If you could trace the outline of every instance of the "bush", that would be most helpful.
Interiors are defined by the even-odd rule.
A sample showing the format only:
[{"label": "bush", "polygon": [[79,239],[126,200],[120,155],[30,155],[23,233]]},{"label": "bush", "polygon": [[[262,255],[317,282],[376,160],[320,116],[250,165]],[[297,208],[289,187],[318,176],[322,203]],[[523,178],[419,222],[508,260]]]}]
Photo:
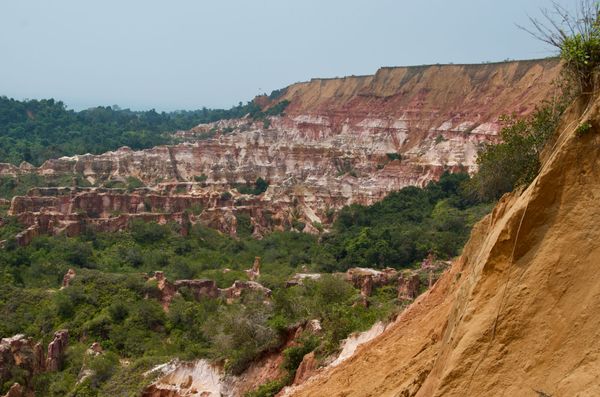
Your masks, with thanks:
[{"label": "bush", "polygon": [[233,196],[232,195],[229,191],[226,191],[222,193],[220,197],[222,199],[220,200],[226,201],[231,200]]},{"label": "bush", "polygon": [[545,20],[541,21],[534,18],[530,18],[533,29],[522,28],[538,39],[558,49],[560,56],[564,63],[564,71],[568,79],[575,83],[577,90],[581,93],[588,95],[594,92],[595,74],[600,65],[600,3],[589,0],[582,0],[578,5],[575,12],[571,12],[557,3],[553,3],[553,10],[542,9],[542,14]]},{"label": "bush", "polygon": [[269,185],[269,183],[261,177],[258,177],[253,185],[247,184],[236,185],[236,189],[242,194],[260,195],[266,191]]},{"label": "bush", "polygon": [[470,185],[471,192],[480,199],[486,201],[498,199],[501,195],[514,189],[519,186],[526,186],[537,176],[540,166],[540,155],[546,143],[554,135],[561,115],[566,107],[567,97],[563,96],[558,99],[558,104],[546,102],[527,118],[506,117],[502,119],[504,126],[500,132],[501,143],[487,145],[479,154],[477,162],[479,168]]},{"label": "bush", "polygon": [[208,178],[208,176],[204,174],[200,174],[202,175],[198,175],[194,176],[194,181],[197,182],[201,183],[206,182],[206,181]]},{"label": "bush", "polygon": [[591,123],[587,122],[581,124],[577,127],[575,132],[577,136],[581,137],[585,135],[591,131],[592,127]]},{"label": "bush", "polygon": [[245,397],[273,397],[275,396],[289,383],[287,379],[278,379],[266,383],[262,385],[254,391],[249,392],[245,394]]},{"label": "bush", "polygon": [[226,369],[230,372],[237,375],[243,372],[254,359],[264,352],[279,345],[279,338],[275,331],[269,326],[267,321],[271,312],[270,307],[262,304],[262,297],[251,295],[246,300],[245,309],[238,305],[220,308],[218,316],[214,317],[203,326],[203,333],[212,342],[216,358],[227,358]]}]

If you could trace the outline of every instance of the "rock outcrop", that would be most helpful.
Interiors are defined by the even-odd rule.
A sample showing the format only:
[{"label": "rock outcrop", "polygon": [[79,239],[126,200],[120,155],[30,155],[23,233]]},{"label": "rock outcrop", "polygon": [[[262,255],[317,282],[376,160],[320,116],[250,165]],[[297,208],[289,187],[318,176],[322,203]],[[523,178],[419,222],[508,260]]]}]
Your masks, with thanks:
[{"label": "rock outcrop", "polygon": [[[26,244],[38,233],[78,234],[88,224],[100,230],[112,231],[127,227],[132,219],[185,223],[199,221],[231,235],[236,235],[238,214],[250,216],[254,235],[258,237],[272,230],[294,229],[315,234],[331,223],[335,210],[352,203],[371,204],[385,197],[388,193],[409,185],[422,186],[447,171],[474,170],[477,150],[483,144],[496,141],[502,114],[527,114],[554,89],[552,83],[560,69],[556,59],[473,65],[437,65],[414,67],[382,68],[375,75],[332,79],[317,79],[288,86],[277,99],[258,98],[257,102],[267,108],[285,100],[290,102],[283,115],[270,117],[266,123],[248,118],[220,121],[175,134],[186,143],[137,151],[125,148],[99,155],[88,154],[49,160],[40,167],[0,165],[0,175],[13,176],[27,173],[79,175],[94,184],[137,178],[153,189],[130,192],[52,188],[32,191],[26,196],[13,199],[10,210],[29,230],[18,238],[20,244]],[[235,188],[241,184],[252,184],[259,176],[270,183],[268,190],[258,196],[239,194]],[[195,205],[201,214],[187,217],[181,214]]]},{"label": "rock outcrop", "polygon": [[410,272],[401,274],[398,280],[398,300],[408,300],[412,301],[419,295],[421,283],[419,275],[415,273]]},{"label": "rock outcrop", "polygon": [[22,385],[17,383],[13,384],[6,396],[33,396],[30,383],[33,376],[46,372],[51,372],[59,370],[63,359],[68,342],[68,330],[60,330],[55,333],[53,339],[48,346],[46,356],[42,344],[25,335],[19,334],[9,338],[4,338],[0,340],[0,383],[3,384],[9,381],[18,367],[22,379],[26,382]]},{"label": "rock outcrop", "polygon": [[11,376],[13,368],[18,367],[26,372],[31,376],[45,371],[46,367],[44,351],[42,345],[36,342],[22,334],[19,334],[9,338],[4,338],[0,340],[0,380],[3,383],[9,380]]},{"label": "rock outcrop", "polygon": [[226,300],[227,302],[231,302],[241,297],[243,293],[248,291],[256,293],[261,295],[265,300],[271,296],[272,291],[258,283],[253,281],[242,281],[236,280],[231,287],[220,290],[221,294]]},{"label": "rock outcrop", "polygon": [[368,268],[350,268],[345,274],[345,279],[361,291],[361,295],[365,298],[371,296],[373,288],[391,284],[398,276],[398,273],[395,269],[387,268],[383,270],[379,270]]},{"label": "rock outcrop", "polygon": [[246,292],[252,292],[257,293],[268,299],[271,295],[271,290],[254,281],[244,281],[236,280],[229,288],[218,288],[214,280],[202,279],[169,281],[162,271],[156,271],[152,277],[147,278],[147,283],[156,283],[156,288],[157,296],[146,295],[146,298],[157,298],[161,303],[164,310],[168,311],[169,307],[175,296],[184,290],[192,295],[197,300],[223,298],[226,302],[231,303],[240,298]]},{"label": "rock outcrop", "polygon": [[[600,356],[597,342],[600,323],[600,277],[596,266],[600,261],[600,207],[596,204],[600,198],[600,158],[598,148],[600,144],[600,100],[586,104],[576,103],[567,112],[561,123],[558,135],[544,154],[542,170],[528,188],[504,196],[490,214],[475,226],[461,256],[430,290],[421,296],[380,336],[358,350],[357,354],[336,368],[311,379],[294,392],[293,396],[392,396],[439,397],[493,395],[516,396],[600,396]],[[591,130],[582,136],[576,132],[580,123],[591,123]]]},{"label": "rock outcrop", "polygon": [[261,258],[258,256],[256,256],[253,264],[252,268],[245,271],[251,281],[254,281],[260,277],[260,266]]},{"label": "rock outcrop", "polygon": [[75,277],[76,275],[76,271],[73,269],[71,268],[70,267],[63,277],[62,286],[61,284],[61,289],[69,287],[69,286],[71,282]]},{"label": "rock outcrop", "polygon": [[297,385],[302,383],[314,375],[318,367],[318,363],[315,356],[315,352],[314,351],[305,355],[302,360],[297,370],[293,381],[293,385]]},{"label": "rock outcrop", "polygon": [[46,371],[51,372],[58,371],[61,367],[63,359],[64,354],[68,343],[68,330],[60,330],[55,333],[53,339],[48,346],[48,350],[45,367]]}]

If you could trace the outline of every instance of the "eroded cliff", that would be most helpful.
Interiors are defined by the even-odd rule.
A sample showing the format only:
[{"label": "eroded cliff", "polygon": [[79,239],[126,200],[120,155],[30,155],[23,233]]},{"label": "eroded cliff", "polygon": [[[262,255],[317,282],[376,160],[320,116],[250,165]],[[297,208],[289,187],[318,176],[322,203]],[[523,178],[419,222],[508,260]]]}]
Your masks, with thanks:
[{"label": "eroded cliff", "polygon": [[[187,193],[190,201],[200,196],[205,213],[202,219],[216,219],[219,229],[235,234],[235,226],[231,219],[238,211],[250,214],[256,235],[268,230],[290,227],[296,220],[311,231],[330,222],[332,211],[352,203],[371,204],[383,198],[389,192],[411,185],[422,186],[445,171],[474,170],[477,151],[482,144],[496,141],[500,116],[508,113],[527,114],[543,99],[551,96],[560,67],[556,59],[473,65],[437,65],[414,67],[381,68],[375,75],[334,79],[317,79],[289,86],[276,98],[260,97],[255,100],[267,110],[289,101],[284,114],[257,120],[250,117],[219,122],[176,133],[185,143],[139,151],[124,148],[100,155],[81,155],[46,161],[39,169],[25,163],[20,167],[0,165],[0,175],[19,175],[29,173],[44,175],[74,175],[96,185],[135,177],[154,190],[154,194]],[[76,201],[89,200],[92,193],[98,206],[93,212],[103,214],[120,211],[129,215],[144,211],[139,205],[134,211],[119,205],[101,204],[112,200],[96,192],[83,195],[57,191],[58,200],[71,202],[58,212],[34,191],[27,198],[14,201],[11,209],[29,228],[37,225],[40,230],[62,230],[75,217],[78,224],[97,223],[92,216],[75,216],[85,211]],[[237,199],[236,186],[253,183],[259,176],[270,183],[269,189],[259,197]],[[156,211],[176,221],[183,219],[173,210],[163,208]],[[53,213],[54,223],[60,226],[49,229],[42,227],[49,213]],[[234,195],[235,200],[217,200],[218,193],[227,192]],[[34,202],[35,210],[23,210],[22,201]],[[112,220],[111,225],[126,224]],[[171,191],[164,186],[173,183]],[[128,201],[137,201],[135,194]]]},{"label": "eroded cliff", "polygon": [[[597,204],[600,194],[599,154],[600,134],[600,100],[587,105],[577,104],[570,108],[562,122],[556,142],[547,151],[541,172],[526,190],[506,195],[489,215],[475,227],[462,255],[432,289],[414,302],[383,335],[359,350],[357,354],[339,367],[312,378],[293,396],[463,396],[468,395],[523,396],[592,396],[600,394],[600,360],[598,342],[600,291],[599,275],[596,266],[600,259],[599,230],[600,210]],[[579,134],[577,126],[590,122],[591,128],[586,134]]]}]

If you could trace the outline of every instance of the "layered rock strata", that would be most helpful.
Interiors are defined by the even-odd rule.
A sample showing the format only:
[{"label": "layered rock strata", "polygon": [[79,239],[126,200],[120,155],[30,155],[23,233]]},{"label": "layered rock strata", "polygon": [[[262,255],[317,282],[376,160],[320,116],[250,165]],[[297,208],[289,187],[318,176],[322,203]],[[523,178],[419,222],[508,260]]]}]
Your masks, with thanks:
[{"label": "layered rock strata", "polygon": [[[82,224],[96,224],[107,231],[126,227],[128,219],[107,216],[107,208],[149,220],[186,222],[177,210],[188,207],[195,199],[205,207],[204,221],[228,233],[236,233],[235,215],[239,212],[251,213],[254,233],[258,236],[273,229],[299,227],[308,232],[316,232],[331,221],[334,210],[353,203],[372,204],[393,191],[409,185],[421,186],[437,178],[445,171],[474,170],[477,150],[486,143],[496,142],[500,115],[513,113],[523,115],[530,113],[541,100],[552,96],[554,89],[552,82],[560,71],[557,59],[474,65],[437,65],[414,67],[381,68],[375,75],[332,79],[317,79],[289,86],[275,99],[264,97],[255,99],[266,109],[288,100],[284,115],[268,117],[264,120],[242,119],[222,121],[174,134],[186,143],[137,151],[125,148],[99,155],[81,155],[50,160],[37,169],[25,163],[19,167],[6,164],[0,165],[0,175],[14,176],[26,173],[79,175],[94,184],[137,178],[155,191],[147,194],[149,200],[164,202],[178,196],[181,205],[158,204],[166,213],[140,216],[146,195],[128,192],[117,198],[106,192],[73,193],[66,191],[31,192],[28,197],[12,202],[11,213],[19,216],[26,227],[39,226],[25,232],[19,239],[24,243],[40,232],[79,233]],[[252,184],[259,176],[270,183],[269,189],[259,196],[236,195],[235,186]],[[89,211],[100,214],[100,218],[89,216]],[[79,216],[78,211],[88,212],[88,217]],[[54,214],[58,202],[60,215]],[[54,226],[45,231],[46,223]]]},{"label": "layered rock strata", "polygon": [[[515,396],[600,396],[600,355],[597,342],[600,319],[600,278],[597,266],[600,260],[600,208],[597,204],[600,194],[600,159],[598,148],[600,141],[600,100],[582,100],[571,107],[562,121],[558,135],[544,154],[542,170],[528,188],[504,196],[490,215],[476,225],[462,255],[431,289],[416,300],[382,335],[360,349],[355,356],[336,368],[312,379],[295,391],[294,396],[392,396],[439,397],[492,395]],[[579,125],[591,125],[586,134],[580,134]]]}]

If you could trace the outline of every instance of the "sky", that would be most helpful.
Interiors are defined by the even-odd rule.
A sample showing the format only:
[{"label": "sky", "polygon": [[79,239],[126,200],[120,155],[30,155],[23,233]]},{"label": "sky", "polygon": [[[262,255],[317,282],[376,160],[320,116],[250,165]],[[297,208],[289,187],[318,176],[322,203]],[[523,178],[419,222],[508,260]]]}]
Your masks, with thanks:
[{"label": "sky", "polygon": [[[77,110],[99,105],[118,105],[123,108],[165,111],[206,107],[225,108],[251,99],[256,95],[312,78],[372,74],[380,67],[443,63],[470,63],[547,57],[554,54],[551,49],[518,28],[516,24],[528,26],[528,16],[540,16],[540,9],[551,5],[549,0],[183,0],[0,0],[0,95],[22,99],[56,98]],[[574,0],[559,0],[560,4],[569,5]]]}]

